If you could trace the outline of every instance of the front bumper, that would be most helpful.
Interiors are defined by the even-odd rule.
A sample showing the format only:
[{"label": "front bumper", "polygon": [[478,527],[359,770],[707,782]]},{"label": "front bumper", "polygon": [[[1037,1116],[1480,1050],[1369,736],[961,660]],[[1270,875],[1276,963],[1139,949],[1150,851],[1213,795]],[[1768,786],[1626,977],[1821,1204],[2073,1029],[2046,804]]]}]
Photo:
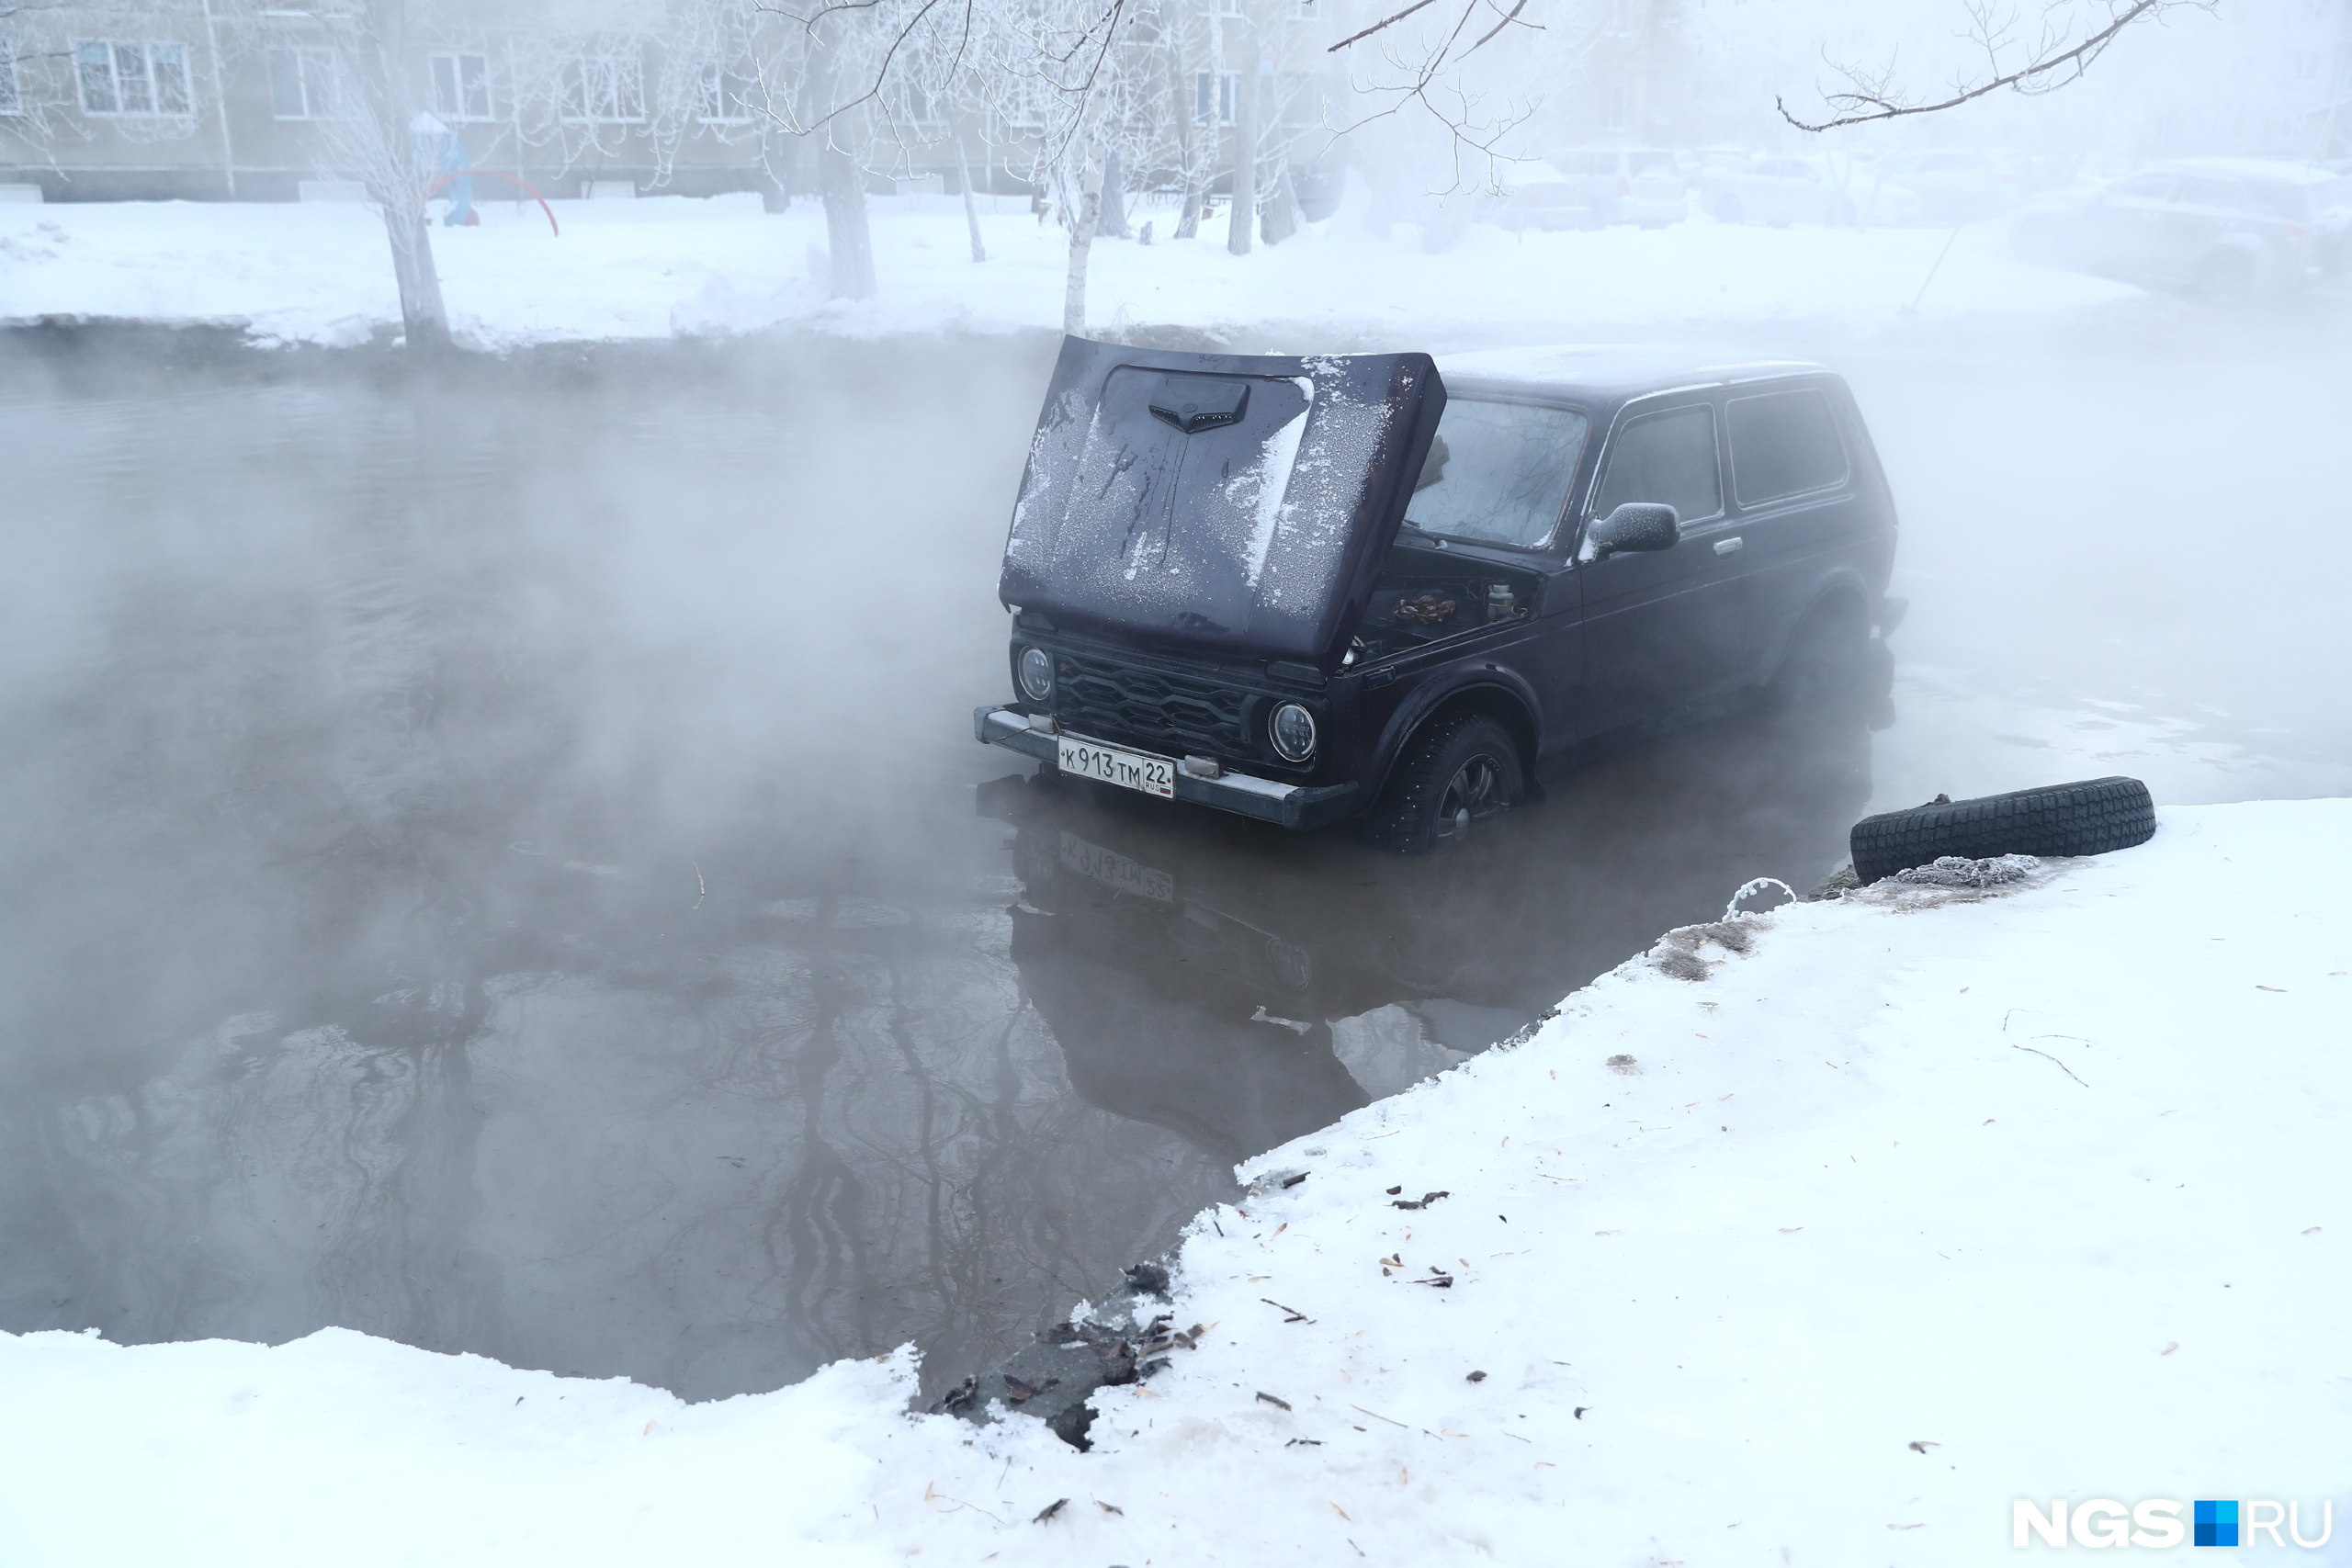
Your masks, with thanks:
[{"label": "front bumper", "polygon": [[[1176,798],[1298,829],[1319,827],[1346,816],[1354,805],[1359,786],[1353,782],[1324,786],[1296,785],[1229,771],[1214,779],[1192,775],[1179,763],[1174,773]],[[974,710],[974,730],[978,741],[1002,746],[1052,765],[1059,753],[1056,734],[1033,728],[1027,716],[1005,706],[985,705]]]}]

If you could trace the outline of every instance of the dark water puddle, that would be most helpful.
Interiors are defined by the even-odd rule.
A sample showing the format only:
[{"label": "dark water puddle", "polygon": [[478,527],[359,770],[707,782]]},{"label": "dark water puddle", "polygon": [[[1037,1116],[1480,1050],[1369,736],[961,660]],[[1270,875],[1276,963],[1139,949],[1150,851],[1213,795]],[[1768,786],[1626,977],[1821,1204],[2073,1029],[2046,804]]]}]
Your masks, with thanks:
[{"label": "dark water puddle", "polygon": [[[570,1373],[624,1374],[701,1398],[781,1385],[829,1359],[916,1342],[935,1390],[1009,1352],[1230,1191],[1230,1165],[1486,1047],[1673,925],[1711,918],[1750,875],[1817,882],[1872,803],[1973,786],[1988,752],[2054,770],[2128,740],[2222,795],[2233,766],[2107,709],[2035,708],[1976,667],[1899,679],[1892,729],[1726,720],[1596,760],[1454,855],[1420,863],[1031,778],[969,739],[968,712],[1005,681],[994,564],[1051,344],[1006,340],[562,352],[422,373],[369,360],[159,355],[89,344],[0,366],[0,466],[11,487],[0,568],[0,1329],[97,1327],[115,1339],[288,1338],[328,1324]],[[2060,736],[2054,754],[1988,739]]]}]

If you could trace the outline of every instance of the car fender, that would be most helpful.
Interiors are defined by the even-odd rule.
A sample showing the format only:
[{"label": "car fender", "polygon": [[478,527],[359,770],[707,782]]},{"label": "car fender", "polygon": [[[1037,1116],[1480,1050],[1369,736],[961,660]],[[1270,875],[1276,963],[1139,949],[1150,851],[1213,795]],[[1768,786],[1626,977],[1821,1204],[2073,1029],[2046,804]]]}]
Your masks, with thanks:
[{"label": "car fender", "polygon": [[2268,285],[2276,282],[2281,270],[2280,262],[2276,247],[2262,238],[2243,232],[2233,232],[2222,235],[2199,253],[2191,273],[2193,277],[2213,260],[2225,256],[2241,258],[2250,266],[2257,285]]},{"label": "car fender", "polygon": [[1522,761],[1530,776],[1543,750],[1542,704],[1533,685],[1519,671],[1498,663],[1484,662],[1432,677],[1402,704],[1385,728],[1375,755],[1374,777],[1364,802],[1367,806],[1380,797],[1411,738],[1438,712],[1465,696],[1490,692],[1517,709],[1529,753]]},{"label": "car fender", "polygon": [[1760,666],[1759,684],[1768,684],[1780,672],[1798,632],[1826,604],[1839,596],[1850,597],[1861,605],[1868,624],[1874,627],[1881,617],[1878,596],[1873,594],[1862,574],[1850,564],[1840,563],[1826,571],[1804,601],[1804,608],[1781,626],[1775,628]]}]

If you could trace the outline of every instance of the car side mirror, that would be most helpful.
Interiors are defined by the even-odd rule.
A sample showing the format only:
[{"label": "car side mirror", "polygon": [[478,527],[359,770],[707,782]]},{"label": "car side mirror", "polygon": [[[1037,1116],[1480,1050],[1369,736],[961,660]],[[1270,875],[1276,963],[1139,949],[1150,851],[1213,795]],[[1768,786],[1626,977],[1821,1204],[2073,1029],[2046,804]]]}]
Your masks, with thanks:
[{"label": "car side mirror", "polygon": [[1673,506],[1658,503],[1624,502],[1593,525],[1590,535],[1594,559],[1626,551],[1658,551],[1672,547],[1679,542],[1679,516]]}]

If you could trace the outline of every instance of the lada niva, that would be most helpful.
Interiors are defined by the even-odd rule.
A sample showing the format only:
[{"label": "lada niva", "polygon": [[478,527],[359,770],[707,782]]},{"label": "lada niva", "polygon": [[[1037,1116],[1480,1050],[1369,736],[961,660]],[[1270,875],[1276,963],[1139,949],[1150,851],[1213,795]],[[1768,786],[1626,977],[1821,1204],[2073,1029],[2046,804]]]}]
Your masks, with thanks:
[{"label": "lada niva", "polygon": [[977,737],[1102,783],[1304,829],[1356,817],[1376,840],[1409,852],[1450,842],[1523,793],[1538,763],[1614,732],[1750,694],[1795,702],[1857,665],[1901,611],[1886,595],[1897,528],[1890,491],[1854,400],[1841,378],[1815,364],[1638,349],[1532,349],[1436,360],[1422,353],[1276,357],[1159,351],[1070,339],[1061,351],[1016,502],[999,589],[1012,617],[1012,700],[976,710]]}]

